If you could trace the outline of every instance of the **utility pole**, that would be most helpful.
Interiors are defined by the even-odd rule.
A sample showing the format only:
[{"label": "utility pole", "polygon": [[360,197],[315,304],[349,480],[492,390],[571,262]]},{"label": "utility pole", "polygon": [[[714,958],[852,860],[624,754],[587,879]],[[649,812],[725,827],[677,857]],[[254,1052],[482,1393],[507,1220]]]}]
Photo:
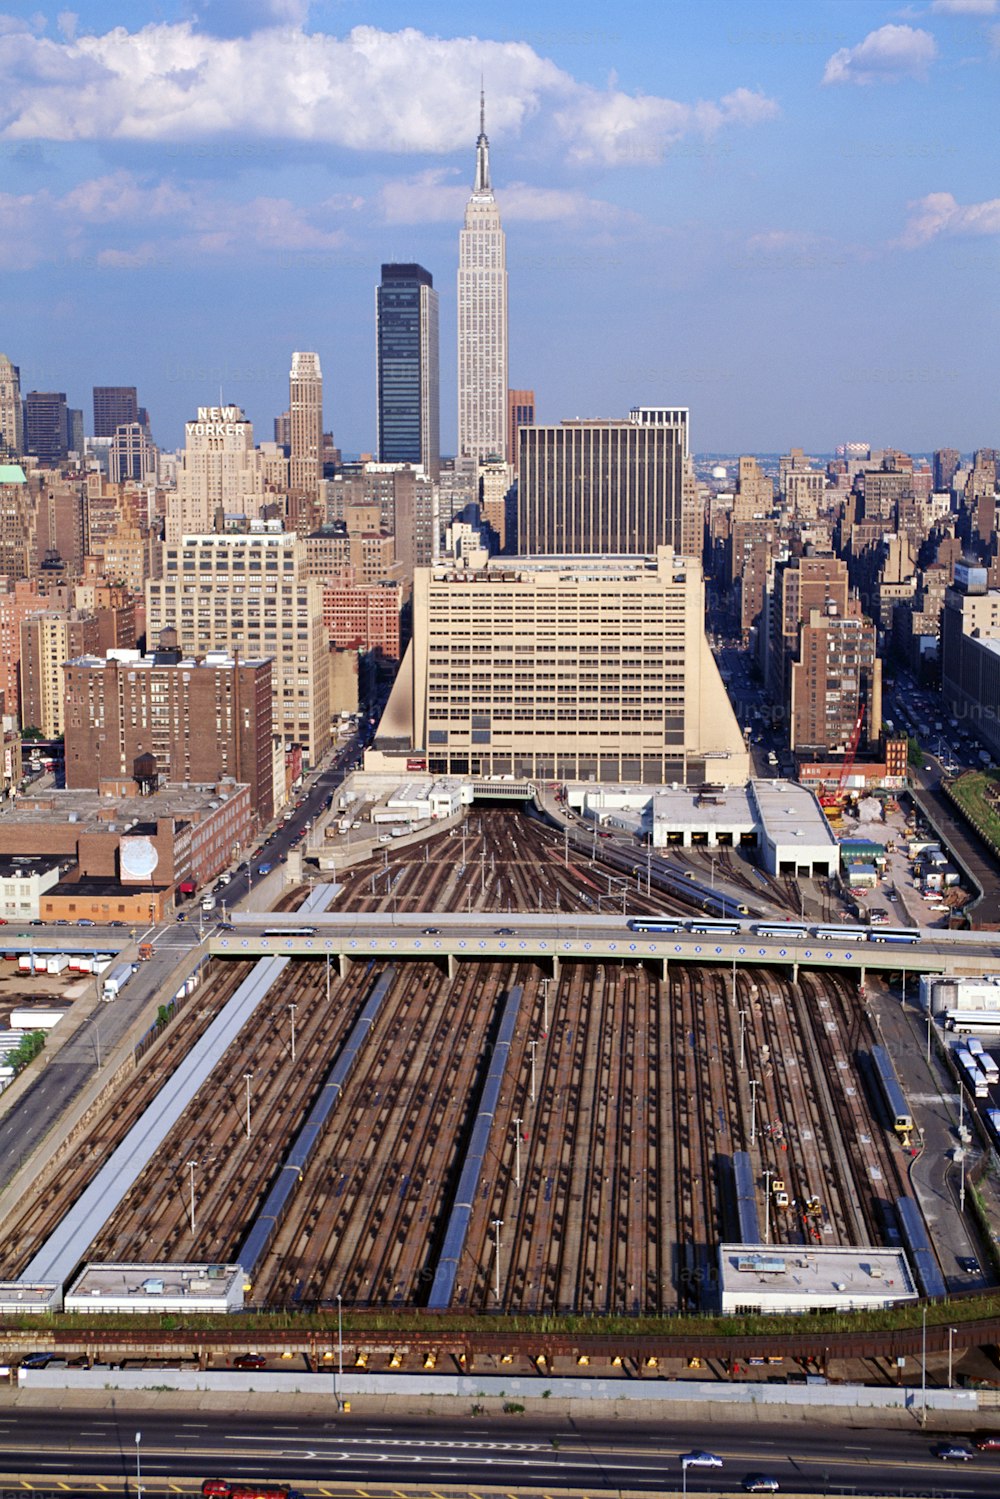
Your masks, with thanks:
[{"label": "utility pole", "polygon": [[755,1143],[756,1133],[756,1090],[760,1085],[759,1079],[751,1079],[749,1082],[749,1087],[751,1091],[751,1117],[750,1140],[751,1147]]},{"label": "utility pole", "polygon": [[499,1305],[501,1294],[501,1266],[500,1262],[501,1256],[500,1229],[503,1225],[503,1220],[495,1217],[493,1224],[495,1235],[495,1293],[496,1299]]},{"label": "utility pole", "polygon": [[549,1026],[548,1015],[548,988],[551,981],[548,977],[544,977],[541,982],[543,997],[543,1034],[547,1035]]},{"label": "utility pole", "polygon": [[246,1086],[246,1132],[248,1140],[251,1138],[251,1081],[253,1073],[249,1071],[244,1074]]},{"label": "utility pole", "polygon": [[194,1160],[189,1160],[187,1164],[190,1172],[190,1213],[191,1229],[192,1235],[194,1235],[196,1226],[195,1217],[195,1172],[198,1162]]},{"label": "utility pole", "polygon": [[748,1013],[746,1009],[740,1008],[738,1012],[740,1023],[739,1050],[739,1069],[741,1072],[745,1070],[745,1021]]},{"label": "utility pole", "polygon": [[774,1173],[770,1168],[765,1168],[764,1172],[765,1190],[765,1229],[764,1240],[765,1244],[770,1244],[770,1218],[771,1180]]},{"label": "utility pole", "polygon": [[957,1331],[955,1327],[949,1327],[948,1364],[948,1388],[950,1391],[953,1387],[953,1338]]},{"label": "utility pole", "polygon": [[517,1118],[512,1121],[515,1129],[515,1187],[520,1190],[521,1182],[521,1157],[520,1153],[521,1135],[520,1133],[523,1122],[522,1118]]},{"label": "utility pole", "polygon": [[532,1039],[528,1044],[531,1061],[531,1101],[534,1105],[536,1101],[536,1052],[538,1043],[536,1039]]},{"label": "utility pole", "polygon": [[[297,1006],[295,1003],[289,1003],[287,1007],[290,1013],[290,1030],[291,1060],[293,1064],[296,1059],[295,1017]],[[328,966],[329,964],[329,954],[328,956]]]},{"label": "utility pole", "polygon": [[920,1423],[921,1427],[926,1426],[926,1363],[927,1347],[926,1343],[927,1321],[927,1309],[925,1303],[922,1308],[922,1379],[921,1388],[922,1394]]}]

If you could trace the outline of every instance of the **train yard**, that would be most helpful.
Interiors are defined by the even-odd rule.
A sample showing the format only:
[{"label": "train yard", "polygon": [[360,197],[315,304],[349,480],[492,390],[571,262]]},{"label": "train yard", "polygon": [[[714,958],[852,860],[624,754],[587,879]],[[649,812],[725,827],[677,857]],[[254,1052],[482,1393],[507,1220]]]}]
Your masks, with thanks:
[{"label": "train yard", "polygon": [[[249,1299],[259,1306],[420,1307],[427,1301],[504,999],[516,985],[523,993],[452,1297],[453,1310],[661,1315],[714,1304],[718,1244],[734,1237],[733,1158],[748,1152],[766,1238],[775,1245],[860,1245],[892,1239],[893,1201],[908,1193],[902,1153],[859,1063],[879,1038],[872,1018],[847,974],[800,971],[798,982],[768,969],[675,968],[665,978],[642,965],[564,963],[557,981],[528,961],[461,963],[452,979],[433,961],[401,964],[255,1277]],[[325,962],[293,961],[181,1119],[171,1138],[103,1228],[87,1257],[107,1261],[233,1262],[275,1175],[383,967],[358,962],[343,977]],[[644,859],[626,876],[574,851],[557,832],[517,813],[477,809],[461,831],[406,849],[388,848],[344,877],[339,910],[434,912],[600,911],[685,912],[684,900],[646,892]],[[222,961],[72,1155],[50,1174],[0,1236],[0,1276],[16,1276],[246,974],[248,965]],[[767,880],[735,858],[719,856],[719,878],[760,898]],[[771,880],[768,903],[797,909],[794,881]]]}]

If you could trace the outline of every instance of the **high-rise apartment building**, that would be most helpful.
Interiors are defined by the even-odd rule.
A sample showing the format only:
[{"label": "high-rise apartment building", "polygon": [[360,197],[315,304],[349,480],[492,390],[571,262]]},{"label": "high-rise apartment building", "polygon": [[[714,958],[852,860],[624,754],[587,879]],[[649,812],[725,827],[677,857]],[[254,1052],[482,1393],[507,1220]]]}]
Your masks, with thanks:
[{"label": "high-rise apartment building", "polygon": [[24,452],[23,411],[20,387],[20,370],[6,355],[0,355],[0,462],[22,456]]},{"label": "high-rise apartment building", "polygon": [[109,476],[112,483],[123,483],[130,480],[145,484],[155,474],[156,464],[155,451],[147,430],[140,422],[136,421],[131,423],[118,425],[113,433],[109,453]]},{"label": "high-rise apartment building", "polygon": [[213,652],[200,659],[184,659],[178,651],[166,650],[143,656],[136,650],[116,650],[104,657],[83,655],[65,666],[65,761],[67,789],[99,788],[103,783],[124,785],[136,778],[136,762],[141,756],[154,755],[158,776],[173,783],[207,785],[227,777],[250,786],[251,804],[261,826],[273,817],[272,659],[235,659]]},{"label": "high-rise apartment building", "polygon": [[791,665],[791,690],[789,708],[789,748],[809,755],[845,754],[852,741],[859,712],[864,712],[860,743],[877,744],[881,730],[881,661],[878,656],[875,625],[862,615],[858,601],[849,601],[850,614],[839,616],[829,602],[825,608],[812,608],[800,627],[797,660]]},{"label": "high-rise apartment building", "polygon": [[685,490],[685,477],[689,474],[688,439],[688,411],[684,408],[634,408],[628,420],[572,420],[557,426],[521,427],[517,517],[517,548],[520,555],[612,554],[652,554],[662,544],[700,556],[700,542],[690,545],[691,527],[684,524],[684,510],[698,500],[693,480]]},{"label": "high-rise apartment building", "polygon": [[71,610],[49,610],[28,616],[21,622],[21,722],[23,727],[36,726],[44,737],[57,738],[65,730],[63,669],[66,662],[77,656],[96,652],[99,640],[98,621],[91,615]]},{"label": "high-rise apartment building", "polygon": [[290,435],[290,488],[317,500],[322,477],[323,423],[323,384],[319,355],[311,352],[295,352],[292,356],[290,379],[289,427]]},{"label": "high-rise apartment building", "polygon": [[933,487],[936,492],[945,492],[950,490],[954,476],[961,464],[961,455],[959,450],[947,449],[936,450],[933,455]]},{"label": "high-rise apartment building", "polygon": [[95,437],[104,438],[113,437],[117,427],[141,422],[136,387],[112,387],[94,386],[93,391],[93,433]]},{"label": "high-rise apartment building", "polygon": [[519,457],[519,431],[522,426],[533,425],[535,421],[535,395],[533,390],[512,390],[507,391],[507,429],[506,462],[516,468]]},{"label": "high-rise apartment building", "polygon": [[705,636],[703,579],[700,560],[678,558],[667,546],[651,557],[493,559],[483,570],[417,569],[413,598],[413,635],[380,727],[375,749],[426,757],[428,769],[444,773],[621,782],[744,782],[749,770],[745,743]]},{"label": "high-rise apartment building", "polygon": [[507,286],[505,237],[490,178],[489,143],[485,131],[485,102],[481,96],[480,132],[477,143],[475,181],[460,235],[458,282],[458,454],[479,460],[504,457],[507,434],[508,346]]},{"label": "high-rise apartment building", "polygon": [[383,264],[380,284],[376,292],[376,351],[378,455],[382,463],[406,463],[422,468],[433,477],[438,473],[440,460],[438,299],[431,274],[418,264]]},{"label": "high-rise apartment building", "polygon": [[321,583],[307,577],[304,543],[292,533],[187,535],[178,543],[163,546],[163,576],[146,582],[146,637],[155,641],[166,627],[176,629],[179,648],[187,655],[222,650],[236,656],[273,657],[273,729],[285,744],[301,743],[304,760],[314,765],[330,743],[330,690]]},{"label": "high-rise apartment building", "polygon": [[56,466],[66,459],[69,446],[69,412],[65,393],[30,391],[26,396],[24,406],[24,440],[26,453],[37,458],[43,466]]}]

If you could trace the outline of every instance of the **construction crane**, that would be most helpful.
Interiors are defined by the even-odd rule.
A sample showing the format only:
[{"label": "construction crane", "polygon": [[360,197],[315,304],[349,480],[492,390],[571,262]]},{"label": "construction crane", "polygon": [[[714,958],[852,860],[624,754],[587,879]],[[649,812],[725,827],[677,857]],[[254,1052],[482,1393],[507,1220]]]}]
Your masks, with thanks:
[{"label": "construction crane", "polygon": [[819,798],[820,804],[825,808],[834,808],[842,805],[845,787],[854,765],[859,744],[865,712],[865,704],[861,702],[835,791],[824,792]]}]

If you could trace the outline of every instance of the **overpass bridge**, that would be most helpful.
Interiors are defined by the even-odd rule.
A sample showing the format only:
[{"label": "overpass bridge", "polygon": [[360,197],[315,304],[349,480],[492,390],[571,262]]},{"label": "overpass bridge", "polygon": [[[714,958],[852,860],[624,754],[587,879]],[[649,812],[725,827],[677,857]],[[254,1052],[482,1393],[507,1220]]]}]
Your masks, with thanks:
[{"label": "overpass bridge", "polygon": [[540,913],[437,914],[347,913],[260,915],[235,913],[227,930],[216,930],[207,943],[213,956],[247,959],[273,955],[335,961],[342,972],[359,959],[438,961],[453,975],[458,964],[469,961],[533,961],[557,974],[563,962],[653,964],[665,973],[673,963],[751,967],[789,968],[796,977],[799,966],[851,970],[863,981],[867,971],[964,976],[1000,972],[1000,935],[925,930],[918,941],[900,946],[870,939],[868,928],[858,927],[856,935],[822,939],[809,932],[776,936],[757,935],[752,918],[733,933],[698,933],[688,930],[667,934],[634,931],[623,917]]}]

